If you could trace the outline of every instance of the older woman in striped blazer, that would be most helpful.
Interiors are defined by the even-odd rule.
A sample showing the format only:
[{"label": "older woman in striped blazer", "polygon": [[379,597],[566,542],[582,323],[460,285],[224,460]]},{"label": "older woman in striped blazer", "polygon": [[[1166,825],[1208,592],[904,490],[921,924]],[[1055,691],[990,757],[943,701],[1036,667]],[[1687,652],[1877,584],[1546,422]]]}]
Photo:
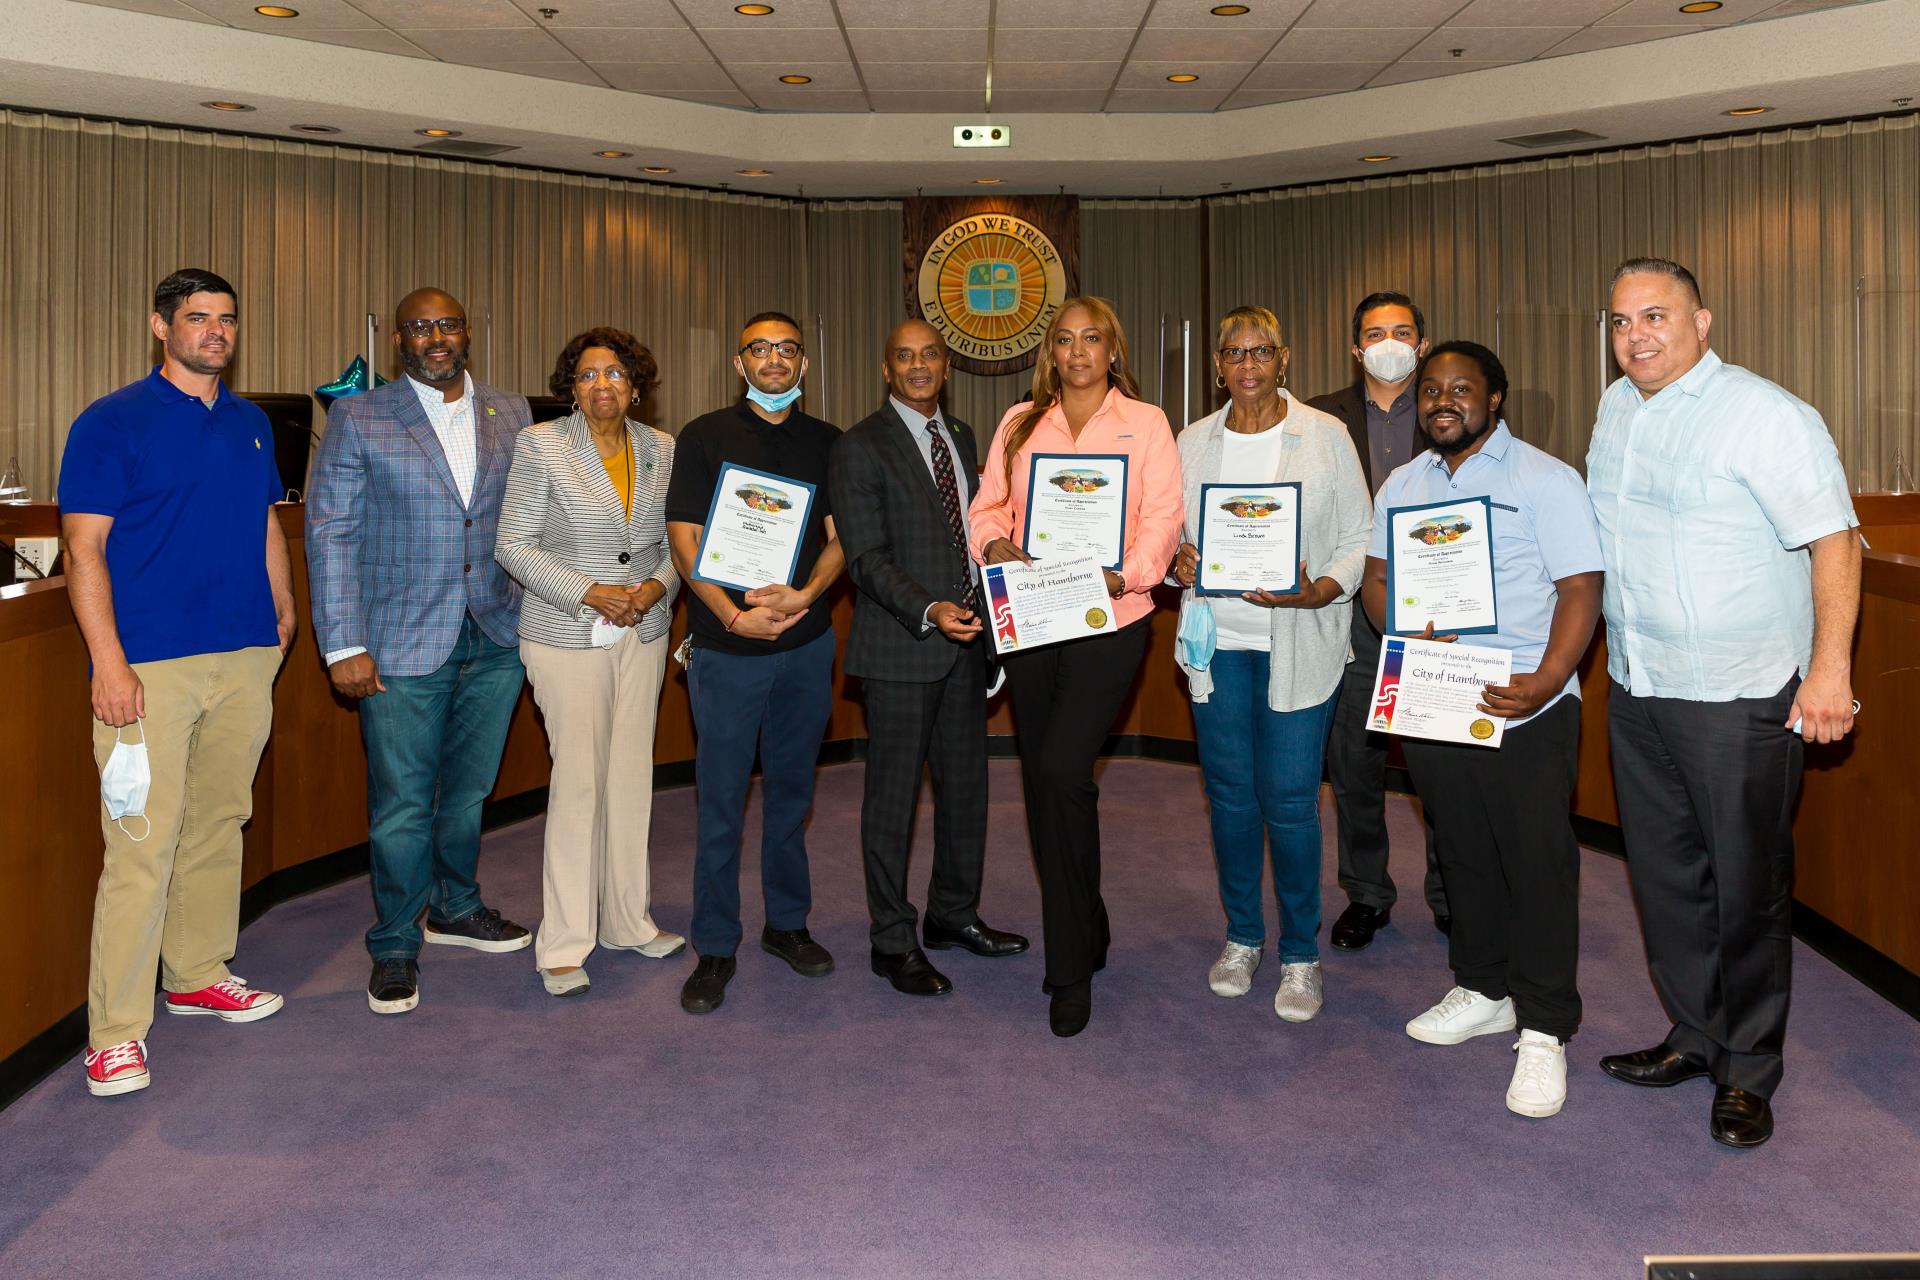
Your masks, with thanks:
[{"label": "older woman in striped blazer", "polygon": [[526,589],[519,626],[521,656],[546,725],[553,760],[544,848],[543,915],[534,944],[544,989],[557,997],[588,990],[584,961],[596,944],[662,959],[683,949],[684,937],[661,930],[650,916],[648,857],[654,736],[678,576],[668,553],[663,513],[674,448],[672,438],[627,416],[657,381],[657,363],[648,349],[620,329],[596,328],[576,336],[559,355],[550,383],[554,395],[575,401],[572,414],[521,433],[505,490],[495,557]]}]

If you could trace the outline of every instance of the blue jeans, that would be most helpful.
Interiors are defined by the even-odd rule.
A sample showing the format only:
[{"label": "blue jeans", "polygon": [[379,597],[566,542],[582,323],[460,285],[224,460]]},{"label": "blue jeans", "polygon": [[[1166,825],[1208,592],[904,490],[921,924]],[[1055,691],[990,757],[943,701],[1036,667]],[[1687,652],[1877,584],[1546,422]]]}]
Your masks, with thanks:
[{"label": "blue jeans", "polygon": [[831,706],[835,635],[830,631],[791,651],[739,656],[697,647],[688,670],[689,697],[696,733],[697,834],[690,939],[698,955],[732,956],[742,938],[739,869],[745,809],[757,744],[762,774],[761,874],[766,923],[777,931],[804,929],[812,901],[804,825],[812,803],[815,769]]},{"label": "blue jeans", "polygon": [[468,614],[450,658],[432,673],[414,678],[382,674],[385,690],[362,701],[359,714],[368,761],[370,874],[378,919],[365,940],[373,959],[416,958],[422,944],[421,912],[440,922],[457,919],[483,906],[476,876],[483,802],[495,785],[507,733],[524,679],[524,670],[516,649],[495,644]]},{"label": "blue jeans", "polygon": [[1210,670],[1215,685],[1208,701],[1192,706],[1229,941],[1247,946],[1263,947],[1265,934],[1260,894],[1263,844],[1270,844],[1281,929],[1279,954],[1283,963],[1309,962],[1318,958],[1316,937],[1320,923],[1321,830],[1317,797],[1337,690],[1319,705],[1282,713],[1268,709],[1269,654],[1265,651],[1221,650],[1214,655]]}]

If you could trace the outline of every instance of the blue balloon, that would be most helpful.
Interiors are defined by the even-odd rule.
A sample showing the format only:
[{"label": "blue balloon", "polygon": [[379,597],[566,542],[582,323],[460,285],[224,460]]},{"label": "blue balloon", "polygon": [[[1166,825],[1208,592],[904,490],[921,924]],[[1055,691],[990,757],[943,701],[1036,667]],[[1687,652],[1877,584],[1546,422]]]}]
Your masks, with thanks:
[{"label": "blue balloon", "polygon": [[353,396],[387,384],[388,380],[371,371],[364,356],[356,356],[337,378],[327,384],[315,388],[313,393],[320,401],[324,410],[330,408],[334,400]]}]

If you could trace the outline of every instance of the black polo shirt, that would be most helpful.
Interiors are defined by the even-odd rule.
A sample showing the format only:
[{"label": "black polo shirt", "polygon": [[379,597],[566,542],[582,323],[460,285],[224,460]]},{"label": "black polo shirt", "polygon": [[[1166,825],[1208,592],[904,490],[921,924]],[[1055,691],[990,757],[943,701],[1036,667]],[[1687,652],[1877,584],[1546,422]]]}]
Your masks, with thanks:
[{"label": "black polo shirt", "polygon": [[[779,425],[765,421],[745,399],[690,421],[676,437],[674,462],[665,507],[666,520],[704,526],[710,510],[715,486],[723,466],[731,464],[810,483],[815,490],[792,584],[800,587],[809,579],[826,540],[825,523],[830,513],[827,480],[829,454],[840,433],[836,426],[793,409]],[[694,645],[734,654],[753,655],[787,651],[805,644],[831,629],[831,610],[825,597],[811,605],[805,617],[771,642],[741,638],[726,632],[727,618],[717,618],[693,589],[686,592]],[[738,608],[747,609],[743,592],[723,588]]]}]

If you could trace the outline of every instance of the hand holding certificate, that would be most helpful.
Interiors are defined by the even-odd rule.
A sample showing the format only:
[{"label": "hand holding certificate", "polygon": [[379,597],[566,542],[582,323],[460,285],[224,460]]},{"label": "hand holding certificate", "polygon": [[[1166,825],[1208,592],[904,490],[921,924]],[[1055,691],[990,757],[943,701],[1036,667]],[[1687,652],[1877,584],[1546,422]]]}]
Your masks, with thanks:
[{"label": "hand holding certificate", "polygon": [[1369,730],[1438,741],[1500,747],[1507,718],[1482,711],[1480,705],[1486,685],[1505,686],[1511,678],[1510,651],[1391,636],[1383,640],[1367,725]]},{"label": "hand holding certificate", "polygon": [[1035,454],[1031,456],[1022,548],[1032,558],[1052,561],[1087,554],[1102,568],[1119,571],[1124,557],[1128,472],[1128,458],[1124,455]]},{"label": "hand holding certificate", "polygon": [[1300,484],[1290,482],[1240,485],[1219,483],[1201,484],[1195,591],[1204,596],[1239,596],[1253,591],[1285,596],[1299,592],[1301,586],[1299,553],[1301,519]]},{"label": "hand holding certificate", "polygon": [[1487,634],[1498,630],[1491,532],[1492,502],[1484,496],[1454,501],[1391,509],[1387,512],[1387,631],[1392,634],[1417,635],[1431,622],[1436,632],[1460,635]]},{"label": "hand holding certificate", "polygon": [[996,653],[1002,656],[1116,629],[1104,569],[1092,556],[1083,556],[1028,564],[1017,561],[988,564],[982,571],[984,593],[989,608],[989,629]]},{"label": "hand holding certificate", "polygon": [[741,591],[791,585],[816,490],[812,484],[729,464],[722,467],[701,537],[692,577]]}]

